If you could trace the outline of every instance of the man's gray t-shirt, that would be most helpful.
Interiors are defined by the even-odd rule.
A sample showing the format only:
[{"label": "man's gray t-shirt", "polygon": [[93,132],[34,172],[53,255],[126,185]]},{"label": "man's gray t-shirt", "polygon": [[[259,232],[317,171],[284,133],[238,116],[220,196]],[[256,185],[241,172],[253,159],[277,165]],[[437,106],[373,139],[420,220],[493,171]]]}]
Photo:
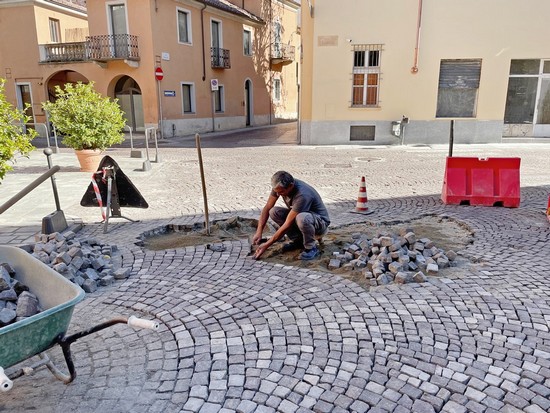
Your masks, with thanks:
[{"label": "man's gray t-shirt", "polygon": [[[293,191],[287,196],[282,196],[283,200],[289,209],[291,209],[297,213],[306,212],[311,212],[320,216],[327,224],[330,224],[330,220],[328,212],[318,192],[310,185],[300,180],[295,179]],[[272,191],[273,196],[277,197],[276,193]]]}]

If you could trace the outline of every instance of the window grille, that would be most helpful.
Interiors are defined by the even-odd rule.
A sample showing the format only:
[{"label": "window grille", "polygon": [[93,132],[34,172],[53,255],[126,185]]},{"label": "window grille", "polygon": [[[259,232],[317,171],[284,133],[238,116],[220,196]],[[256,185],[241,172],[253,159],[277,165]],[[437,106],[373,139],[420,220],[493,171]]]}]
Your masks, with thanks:
[{"label": "window grille", "polygon": [[380,68],[382,46],[381,44],[362,44],[353,46],[353,56],[352,107],[375,107],[379,105]]}]

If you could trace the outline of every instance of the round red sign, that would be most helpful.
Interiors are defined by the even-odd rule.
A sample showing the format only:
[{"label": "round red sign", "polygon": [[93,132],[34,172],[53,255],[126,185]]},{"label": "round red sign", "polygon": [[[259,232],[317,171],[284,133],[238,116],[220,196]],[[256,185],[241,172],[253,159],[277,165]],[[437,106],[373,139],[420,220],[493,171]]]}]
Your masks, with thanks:
[{"label": "round red sign", "polygon": [[155,70],[155,76],[158,81],[162,80],[164,76],[164,72],[163,72],[162,68],[158,67]]}]

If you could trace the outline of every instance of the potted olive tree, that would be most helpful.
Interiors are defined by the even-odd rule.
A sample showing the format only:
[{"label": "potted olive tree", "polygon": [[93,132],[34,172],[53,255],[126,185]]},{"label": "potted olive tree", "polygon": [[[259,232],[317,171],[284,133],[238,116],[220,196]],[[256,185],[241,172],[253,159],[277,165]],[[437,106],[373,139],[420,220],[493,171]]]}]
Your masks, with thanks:
[{"label": "potted olive tree", "polygon": [[0,180],[1,182],[7,172],[13,169],[10,164],[18,154],[24,156],[29,154],[34,148],[30,142],[37,134],[35,130],[30,128],[24,131],[22,125],[30,120],[30,117],[25,115],[23,112],[13,107],[6,99],[4,92],[5,79],[0,79]]},{"label": "potted olive tree", "polygon": [[111,146],[123,142],[124,138],[123,129],[125,122],[122,111],[116,101],[102,96],[94,90],[94,82],[86,84],[79,82],[75,84],[71,83],[65,84],[63,89],[59,86],[55,87],[56,101],[43,103],[43,107],[48,113],[49,119],[58,132],[63,136],[62,144],[75,150],[81,166],[81,171],[96,171],[102,156],[102,152]]}]

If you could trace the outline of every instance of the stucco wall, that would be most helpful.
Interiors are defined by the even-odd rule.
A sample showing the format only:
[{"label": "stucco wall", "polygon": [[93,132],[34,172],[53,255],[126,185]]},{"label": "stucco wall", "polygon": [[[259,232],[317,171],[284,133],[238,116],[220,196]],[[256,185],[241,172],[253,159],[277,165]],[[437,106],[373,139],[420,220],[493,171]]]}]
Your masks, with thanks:
[{"label": "stucco wall", "polygon": [[[314,0],[314,18],[309,17],[306,4],[301,4],[305,28],[303,32],[304,48],[304,77],[310,76],[311,84],[303,87],[302,104],[302,131],[308,131],[307,123],[311,121],[311,132],[301,139],[321,144],[329,140],[340,143],[349,142],[349,133],[343,134],[353,122],[377,123],[381,142],[385,141],[386,128],[383,123],[401,119],[402,114],[410,118],[411,139],[447,140],[438,126],[431,125],[443,120],[436,116],[440,60],[445,59],[482,59],[482,68],[475,117],[470,119],[468,130],[472,141],[497,142],[502,135],[502,127],[511,59],[549,58],[548,45],[540,39],[550,38],[550,26],[544,16],[550,15],[550,1],[533,0],[527,9],[521,0],[488,0],[481,2],[474,0],[424,0],[423,4],[418,59],[418,73],[411,73],[414,57],[419,2],[407,0],[371,0],[340,2],[328,0]],[[378,108],[361,108],[351,107],[353,48],[357,44],[383,44]],[[331,135],[317,133],[329,122],[348,126],[332,128]]]}]

